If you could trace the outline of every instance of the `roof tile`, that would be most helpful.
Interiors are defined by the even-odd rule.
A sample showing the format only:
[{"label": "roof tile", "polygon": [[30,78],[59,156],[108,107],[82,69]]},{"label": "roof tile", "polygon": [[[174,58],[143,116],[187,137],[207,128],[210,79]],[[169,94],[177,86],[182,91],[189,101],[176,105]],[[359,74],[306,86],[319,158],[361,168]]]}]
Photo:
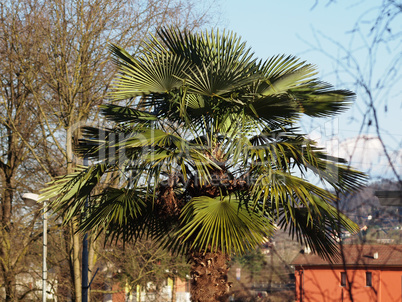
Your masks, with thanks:
[{"label": "roof tile", "polygon": [[[344,256],[333,260],[333,264],[315,254],[306,254],[300,253],[292,262],[293,265],[320,266],[332,265],[333,266],[343,265],[354,266],[402,266],[402,245],[342,245],[342,255]],[[378,259],[375,258],[375,253],[378,253]]]}]

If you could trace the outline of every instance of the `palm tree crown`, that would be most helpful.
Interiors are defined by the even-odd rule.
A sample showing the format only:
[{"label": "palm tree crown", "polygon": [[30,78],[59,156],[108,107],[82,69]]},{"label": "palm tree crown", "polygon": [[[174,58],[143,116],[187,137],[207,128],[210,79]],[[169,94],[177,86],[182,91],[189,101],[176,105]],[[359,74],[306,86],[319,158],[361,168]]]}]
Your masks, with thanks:
[{"label": "palm tree crown", "polygon": [[[329,156],[296,128],[296,123],[304,115],[315,117],[329,117],[345,110],[354,98],[354,93],[344,90],[336,90],[332,86],[317,80],[315,67],[291,56],[275,56],[265,61],[257,60],[243,42],[233,33],[206,32],[202,33],[183,32],[176,29],[162,29],[144,43],[139,54],[132,56],[116,45],[110,46],[118,69],[111,94],[114,104],[102,105],[102,112],[108,122],[103,128],[87,127],[83,129],[84,136],[76,150],[79,155],[90,158],[92,163],[89,167],[79,167],[75,174],[65,176],[50,185],[44,193],[45,198],[53,198],[52,208],[61,213],[66,221],[79,218],[81,231],[93,230],[104,231],[111,239],[134,240],[146,235],[156,239],[163,245],[177,252],[221,251],[226,254],[239,253],[258,245],[278,227],[289,230],[290,234],[326,258],[336,253],[336,243],[333,238],[334,231],[341,227],[352,231],[357,230],[355,224],[336,210],[336,195],[299,176],[311,171],[324,183],[340,193],[357,190],[365,180],[365,175],[349,168],[344,160]],[[84,216],[85,200],[91,194],[90,202]]]}]

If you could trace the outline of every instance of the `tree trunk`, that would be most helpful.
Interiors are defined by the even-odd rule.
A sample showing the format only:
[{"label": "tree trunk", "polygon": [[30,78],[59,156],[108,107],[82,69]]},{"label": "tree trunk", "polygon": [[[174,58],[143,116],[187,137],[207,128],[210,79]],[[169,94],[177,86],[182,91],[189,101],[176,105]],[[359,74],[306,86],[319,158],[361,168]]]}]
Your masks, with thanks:
[{"label": "tree trunk", "polygon": [[[74,292],[75,302],[82,302],[82,287],[80,255],[81,247],[81,243],[80,236],[77,232],[78,227],[77,222],[71,222],[71,227],[72,245],[70,250],[72,254],[71,253],[70,260],[72,262],[70,266],[73,270],[72,274],[73,280]],[[67,167],[67,174],[73,173],[74,169],[73,146],[73,134],[70,126],[66,131],[66,145]]]},{"label": "tree trunk", "polygon": [[2,178],[3,182],[2,182],[4,190],[2,196],[1,201],[2,205],[1,218],[1,233],[0,258],[2,263],[1,270],[4,279],[5,301],[8,302],[12,302],[17,301],[15,294],[16,294],[15,289],[15,273],[13,269],[12,260],[11,258],[13,254],[12,251],[12,239],[11,230],[12,232],[11,223],[12,206],[14,187],[14,183],[13,176],[9,176],[10,171],[5,171],[7,172],[3,172],[6,176]]},{"label": "tree trunk", "polygon": [[4,191],[2,195],[3,195],[2,206],[2,218],[1,216],[2,221],[1,222],[3,227],[8,231],[9,231],[11,219],[12,210],[12,206],[13,196],[15,188],[13,178],[13,176],[7,176],[4,181],[3,184]]},{"label": "tree trunk", "polygon": [[228,281],[228,272],[229,268],[228,265],[229,257],[226,253],[218,252],[210,253],[212,252],[201,253],[197,252],[190,255],[191,269],[191,286],[190,290],[191,296],[191,301],[196,302],[223,302],[228,300],[230,284]]},{"label": "tree trunk", "polygon": [[4,284],[6,297],[5,300],[7,302],[13,302],[17,301],[16,297],[15,296],[15,276],[13,275],[10,275],[6,276]]},{"label": "tree trunk", "polygon": [[76,233],[78,227],[76,222],[72,222],[72,228],[73,244],[72,249],[73,255],[72,262],[73,260],[74,280],[74,290],[75,302],[81,302],[82,300],[82,284],[81,273],[80,252],[81,252],[80,245],[81,241],[78,233]]}]

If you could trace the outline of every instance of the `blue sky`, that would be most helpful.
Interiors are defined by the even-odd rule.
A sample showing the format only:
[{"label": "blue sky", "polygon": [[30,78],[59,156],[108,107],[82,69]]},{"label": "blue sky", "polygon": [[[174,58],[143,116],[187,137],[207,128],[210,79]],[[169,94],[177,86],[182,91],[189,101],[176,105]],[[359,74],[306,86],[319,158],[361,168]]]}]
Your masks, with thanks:
[{"label": "blue sky", "polygon": [[[374,5],[381,1],[367,0],[338,0],[336,4],[321,0],[317,3],[313,0],[285,0],[281,1],[263,0],[221,0],[222,22],[219,26],[233,31],[240,35],[254,51],[257,57],[265,59],[277,54],[288,54],[295,55],[318,67],[320,78],[340,88],[347,88],[357,93],[357,100],[349,111],[332,120],[303,121],[303,130],[310,134],[337,155],[351,159],[353,165],[369,173],[374,179],[378,177],[393,177],[373,126],[368,127],[369,119],[363,120],[367,98],[364,92],[352,85],[352,78],[343,72],[335,73],[339,67],[333,58],[344,60],[345,55],[335,43],[339,43],[348,50],[352,49],[365,80],[372,85],[383,140],[398,172],[402,175],[402,71],[394,75],[385,84],[391,85],[391,80],[401,77],[392,85],[379,90],[375,88],[378,80],[384,78],[395,55],[401,52],[402,44],[398,41],[386,48],[378,49],[373,66],[373,75],[369,78],[368,57],[364,43],[370,42],[369,29],[370,23],[362,23],[363,39],[352,39],[352,31],[357,20],[364,14],[363,21],[377,15]],[[402,13],[396,26],[400,32],[402,26]],[[353,67],[352,72],[358,70]]]}]

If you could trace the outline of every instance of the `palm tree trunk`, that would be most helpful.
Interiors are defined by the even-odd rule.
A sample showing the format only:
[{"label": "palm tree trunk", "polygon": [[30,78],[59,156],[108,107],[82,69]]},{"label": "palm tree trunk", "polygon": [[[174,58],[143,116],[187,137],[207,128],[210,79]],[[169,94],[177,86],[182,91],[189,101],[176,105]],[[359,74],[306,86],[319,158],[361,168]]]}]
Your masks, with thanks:
[{"label": "palm tree trunk", "polygon": [[218,252],[210,253],[212,252],[201,253],[197,252],[190,255],[191,269],[191,286],[190,290],[192,302],[224,302],[228,301],[230,284],[228,281],[228,272],[229,268],[228,265],[229,257],[226,253]]}]

